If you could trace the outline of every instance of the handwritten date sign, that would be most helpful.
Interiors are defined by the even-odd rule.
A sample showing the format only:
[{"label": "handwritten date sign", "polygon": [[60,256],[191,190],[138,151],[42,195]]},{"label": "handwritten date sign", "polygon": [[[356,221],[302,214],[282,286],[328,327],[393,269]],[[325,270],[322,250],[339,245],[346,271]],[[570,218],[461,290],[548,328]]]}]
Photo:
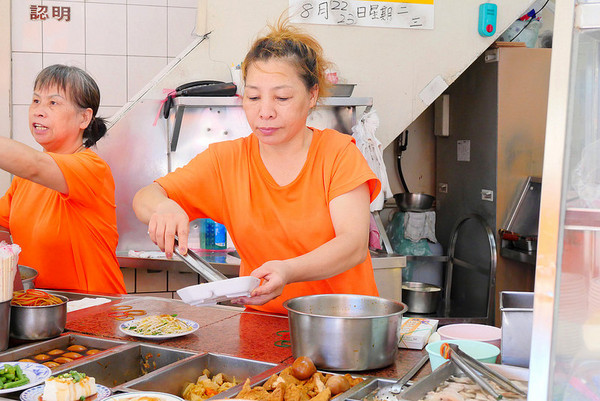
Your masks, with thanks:
[{"label": "handwritten date sign", "polygon": [[434,0],[385,0],[381,1],[363,0],[289,0],[289,14],[292,22],[297,23],[323,24],[330,25],[348,25],[419,29],[434,29]]}]

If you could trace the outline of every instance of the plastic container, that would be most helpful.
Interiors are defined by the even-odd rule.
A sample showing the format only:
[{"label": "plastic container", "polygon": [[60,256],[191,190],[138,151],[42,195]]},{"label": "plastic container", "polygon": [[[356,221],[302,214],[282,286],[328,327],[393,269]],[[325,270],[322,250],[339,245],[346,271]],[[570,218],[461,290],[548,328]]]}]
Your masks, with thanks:
[{"label": "plastic container", "polygon": [[227,301],[236,298],[249,296],[253,289],[259,286],[260,282],[258,278],[250,276],[243,276],[230,279],[199,284],[190,286],[177,290],[177,293],[182,300],[187,303],[194,306],[209,305],[213,305],[219,302]]},{"label": "plastic container", "polygon": [[201,219],[200,224],[200,248],[210,250],[224,250],[227,246],[227,232],[225,226],[210,219]]},{"label": "plastic container", "polygon": [[470,340],[443,340],[430,343],[425,348],[429,354],[432,372],[446,362],[447,360],[440,355],[440,348],[443,343],[450,343],[457,344],[462,351],[481,362],[486,363],[495,363],[497,358],[500,353],[500,348],[485,342],[474,341]]},{"label": "plastic container", "polygon": [[502,330],[499,328],[494,326],[479,324],[473,324],[466,323],[462,324],[453,324],[440,327],[438,331],[441,340],[458,340],[462,339],[467,340],[471,340],[485,342],[494,345],[499,348],[501,347]]}]

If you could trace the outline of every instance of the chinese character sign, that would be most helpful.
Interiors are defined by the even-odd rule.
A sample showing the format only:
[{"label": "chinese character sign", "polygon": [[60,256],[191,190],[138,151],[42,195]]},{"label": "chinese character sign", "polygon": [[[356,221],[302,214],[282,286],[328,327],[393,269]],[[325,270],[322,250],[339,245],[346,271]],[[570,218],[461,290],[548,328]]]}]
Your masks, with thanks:
[{"label": "chinese character sign", "polygon": [[30,5],[30,20],[35,21],[44,21],[50,19],[56,19],[54,20],[69,22],[71,19],[71,7],[59,6],[35,5]]},{"label": "chinese character sign", "polygon": [[333,25],[349,25],[420,29],[433,29],[434,23],[434,0],[386,0],[380,1],[364,0],[290,0],[289,14],[292,22]]}]

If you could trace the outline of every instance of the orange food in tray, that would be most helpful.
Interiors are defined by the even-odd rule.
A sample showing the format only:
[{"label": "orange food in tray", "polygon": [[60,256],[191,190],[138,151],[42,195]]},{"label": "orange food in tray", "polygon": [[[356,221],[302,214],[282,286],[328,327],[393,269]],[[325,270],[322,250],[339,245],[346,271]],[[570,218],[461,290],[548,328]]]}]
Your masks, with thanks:
[{"label": "orange food in tray", "polygon": [[[326,374],[316,371],[313,363],[308,357],[300,357],[291,366],[284,369],[277,375],[273,375],[261,386],[250,387],[250,382],[248,378],[245,383],[242,390],[235,398],[242,399],[254,400],[273,399],[295,399],[319,401],[327,401],[337,395],[362,382],[365,379],[359,378],[355,378],[348,374],[340,375]],[[301,380],[297,375],[303,378]]]},{"label": "orange food in tray", "polygon": [[94,348],[89,348],[85,346],[77,344],[72,344],[63,348],[56,348],[29,356],[18,361],[21,362],[32,362],[41,363],[51,368],[54,368],[63,364],[68,363],[86,356],[94,355],[102,351]]}]

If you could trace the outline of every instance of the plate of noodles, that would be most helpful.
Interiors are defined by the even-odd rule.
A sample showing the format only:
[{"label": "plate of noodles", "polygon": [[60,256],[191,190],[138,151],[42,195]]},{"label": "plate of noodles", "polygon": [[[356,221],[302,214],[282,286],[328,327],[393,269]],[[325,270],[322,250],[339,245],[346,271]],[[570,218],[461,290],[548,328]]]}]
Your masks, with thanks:
[{"label": "plate of noodles", "polygon": [[121,323],[118,328],[123,334],[146,339],[167,339],[187,335],[192,333],[199,329],[199,324],[193,321],[187,319],[179,318],[175,315],[163,314],[158,315],[154,315]]}]

